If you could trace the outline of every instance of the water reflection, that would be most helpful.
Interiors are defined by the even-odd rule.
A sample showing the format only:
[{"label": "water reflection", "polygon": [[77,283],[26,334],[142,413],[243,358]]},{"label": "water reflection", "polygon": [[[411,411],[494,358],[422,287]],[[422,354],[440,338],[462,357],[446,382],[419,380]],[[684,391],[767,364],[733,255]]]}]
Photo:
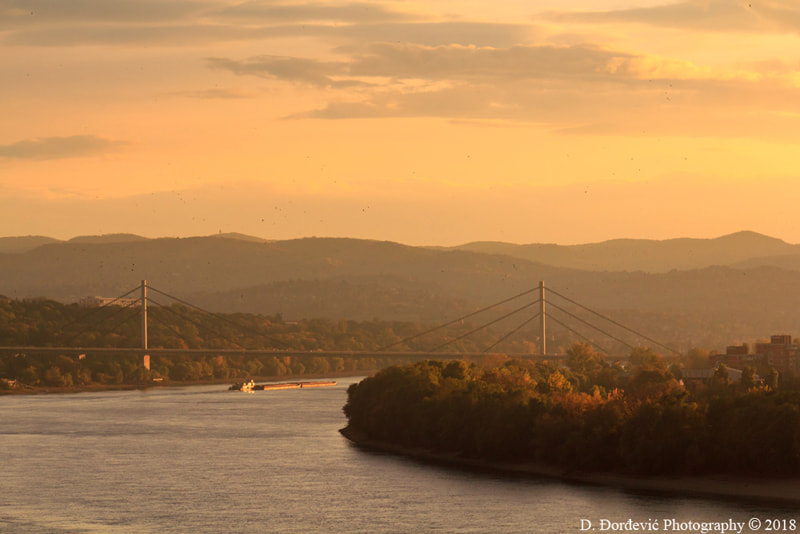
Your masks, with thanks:
[{"label": "water reflection", "polygon": [[346,423],[341,410],[351,378],[332,388],[258,392],[249,395],[226,391],[222,385],[174,389],[0,398],[0,440],[4,469],[0,482],[0,531],[7,532],[395,532],[580,532],[581,519],[622,521],[675,519],[701,521],[746,520],[751,517],[791,518],[792,510],[786,507],[626,492],[617,489],[461,470],[363,450],[352,445],[337,432]]}]

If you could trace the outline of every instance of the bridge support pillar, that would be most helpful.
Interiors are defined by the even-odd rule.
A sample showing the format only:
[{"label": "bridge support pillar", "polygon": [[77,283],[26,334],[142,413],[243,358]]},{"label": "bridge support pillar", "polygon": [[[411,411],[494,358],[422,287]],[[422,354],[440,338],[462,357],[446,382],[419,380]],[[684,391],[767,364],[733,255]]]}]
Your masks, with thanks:
[{"label": "bridge support pillar", "polygon": [[540,295],[540,324],[541,346],[541,355],[546,357],[546,319],[545,296],[545,290],[544,281],[540,281],[539,289]]},{"label": "bridge support pillar", "polygon": [[147,314],[147,287],[146,280],[141,280],[141,303],[142,315],[141,336],[142,348],[146,351],[148,347]]}]

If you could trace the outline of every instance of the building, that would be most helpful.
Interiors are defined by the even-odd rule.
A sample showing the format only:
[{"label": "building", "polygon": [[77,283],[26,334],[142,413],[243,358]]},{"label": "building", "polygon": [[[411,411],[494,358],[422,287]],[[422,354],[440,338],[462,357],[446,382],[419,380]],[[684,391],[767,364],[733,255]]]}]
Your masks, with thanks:
[{"label": "building", "polygon": [[798,366],[800,362],[800,344],[793,343],[791,335],[772,335],[769,343],[756,343],[755,348],[755,352],[761,355],[765,358],[766,364],[780,371],[792,371],[796,373],[800,370]]},{"label": "building", "polygon": [[766,359],[762,354],[754,353],[750,353],[748,345],[744,344],[743,345],[727,346],[725,354],[715,354],[711,356],[711,363],[716,368],[721,364],[725,364],[727,368],[742,369],[749,366],[757,369],[766,364]]},{"label": "building", "polygon": [[747,345],[727,346],[725,354],[715,354],[710,357],[712,365],[716,367],[723,362],[728,368],[743,369],[747,366],[757,368],[772,367],[780,372],[789,371],[800,373],[800,344],[793,343],[791,335],[780,334],[771,336],[769,343],[756,343],[752,354]]},{"label": "building", "polygon": [[[717,368],[711,369],[682,369],[682,375],[681,382],[691,393],[696,394],[701,385],[705,388],[709,388],[713,382]],[[730,382],[736,384],[741,383],[743,373],[741,370],[728,367],[727,369],[728,379]]]},{"label": "building", "polygon": [[139,306],[141,299],[139,298],[117,298],[97,296],[89,296],[79,301],[80,306],[95,307],[106,306],[111,305],[124,307]]}]

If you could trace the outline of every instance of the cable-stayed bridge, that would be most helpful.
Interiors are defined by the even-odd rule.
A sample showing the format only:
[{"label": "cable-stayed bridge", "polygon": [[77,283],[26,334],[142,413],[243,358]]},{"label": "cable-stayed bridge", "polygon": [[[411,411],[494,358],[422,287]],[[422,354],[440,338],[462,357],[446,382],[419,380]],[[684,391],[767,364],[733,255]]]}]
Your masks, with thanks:
[{"label": "cable-stayed bridge", "polygon": [[[0,353],[49,354],[77,355],[84,354],[141,354],[148,369],[150,355],[168,356],[181,354],[208,355],[270,355],[274,356],[363,357],[434,358],[445,359],[473,357],[496,353],[525,358],[558,359],[564,356],[547,349],[547,329],[554,323],[580,340],[590,344],[598,351],[611,357],[612,353],[601,344],[601,339],[632,350],[640,346],[648,346],[662,352],[678,354],[676,350],[551,288],[546,288],[545,283],[413,335],[372,350],[346,351],[294,350],[271,333],[236,320],[230,316],[211,312],[152,286],[143,279],[140,285],[113,299],[103,299],[102,303],[62,326],[57,346],[16,346],[0,347]],[[153,320],[180,338],[185,334],[159,315],[147,312],[154,307],[175,316],[199,329],[211,329],[228,342],[227,347],[189,348],[150,347],[148,322]],[[111,332],[133,321],[139,321],[141,330],[139,346],[122,348],[80,346],[74,342],[88,332],[102,328]],[[498,350],[503,344],[538,322],[537,348],[536,352],[514,353]],[[502,326],[502,335],[478,352],[453,351],[452,345],[489,328],[498,330]],[[427,336],[463,324],[475,325],[466,331],[418,350],[408,350],[410,342],[423,347]],[[233,339],[221,332],[221,325],[244,332],[261,340],[263,348],[244,348]],[[163,298],[194,311],[208,319],[202,324],[174,306],[163,304]]]}]

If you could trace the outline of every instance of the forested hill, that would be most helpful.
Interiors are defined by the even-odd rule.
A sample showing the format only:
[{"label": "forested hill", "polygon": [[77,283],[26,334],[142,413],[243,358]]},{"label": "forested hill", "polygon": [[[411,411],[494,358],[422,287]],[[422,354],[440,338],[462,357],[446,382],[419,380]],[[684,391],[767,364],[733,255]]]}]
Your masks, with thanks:
[{"label": "forested hill", "polygon": [[150,239],[124,235],[48,243],[23,252],[0,254],[0,293],[14,299],[44,296],[68,303],[94,294],[113,298],[137,286],[143,278],[152,286],[213,311],[281,314],[287,319],[316,318],[366,320],[375,318],[437,324],[534,287],[543,279],[549,287],[663,341],[683,347],[700,346],[719,348],[739,340],[748,341],[780,332],[796,335],[800,332],[800,318],[795,311],[800,288],[800,271],[764,266],[737,268],[723,266],[663,273],[592,271],[571,269],[504,255],[406,246],[397,243],[350,239],[312,238],[272,242],[234,235],[177,239]]},{"label": "forested hill", "polygon": [[534,244],[521,245],[497,242],[474,242],[454,248],[461,250],[506,255],[556,266],[595,271],[641,271],[653,273],[661,273],[673,270],[685,270],[700,269],[712,266],[746,265],[750,266],[763,265],[783,266],[787,264],[787,258],[794,258],[793,268],[800,267],[800,246],[787,243],[781,240],[752,232],[740,232],[712,239],[681,238],[664,240],[616,239],[598,243],[576,245]]}]

